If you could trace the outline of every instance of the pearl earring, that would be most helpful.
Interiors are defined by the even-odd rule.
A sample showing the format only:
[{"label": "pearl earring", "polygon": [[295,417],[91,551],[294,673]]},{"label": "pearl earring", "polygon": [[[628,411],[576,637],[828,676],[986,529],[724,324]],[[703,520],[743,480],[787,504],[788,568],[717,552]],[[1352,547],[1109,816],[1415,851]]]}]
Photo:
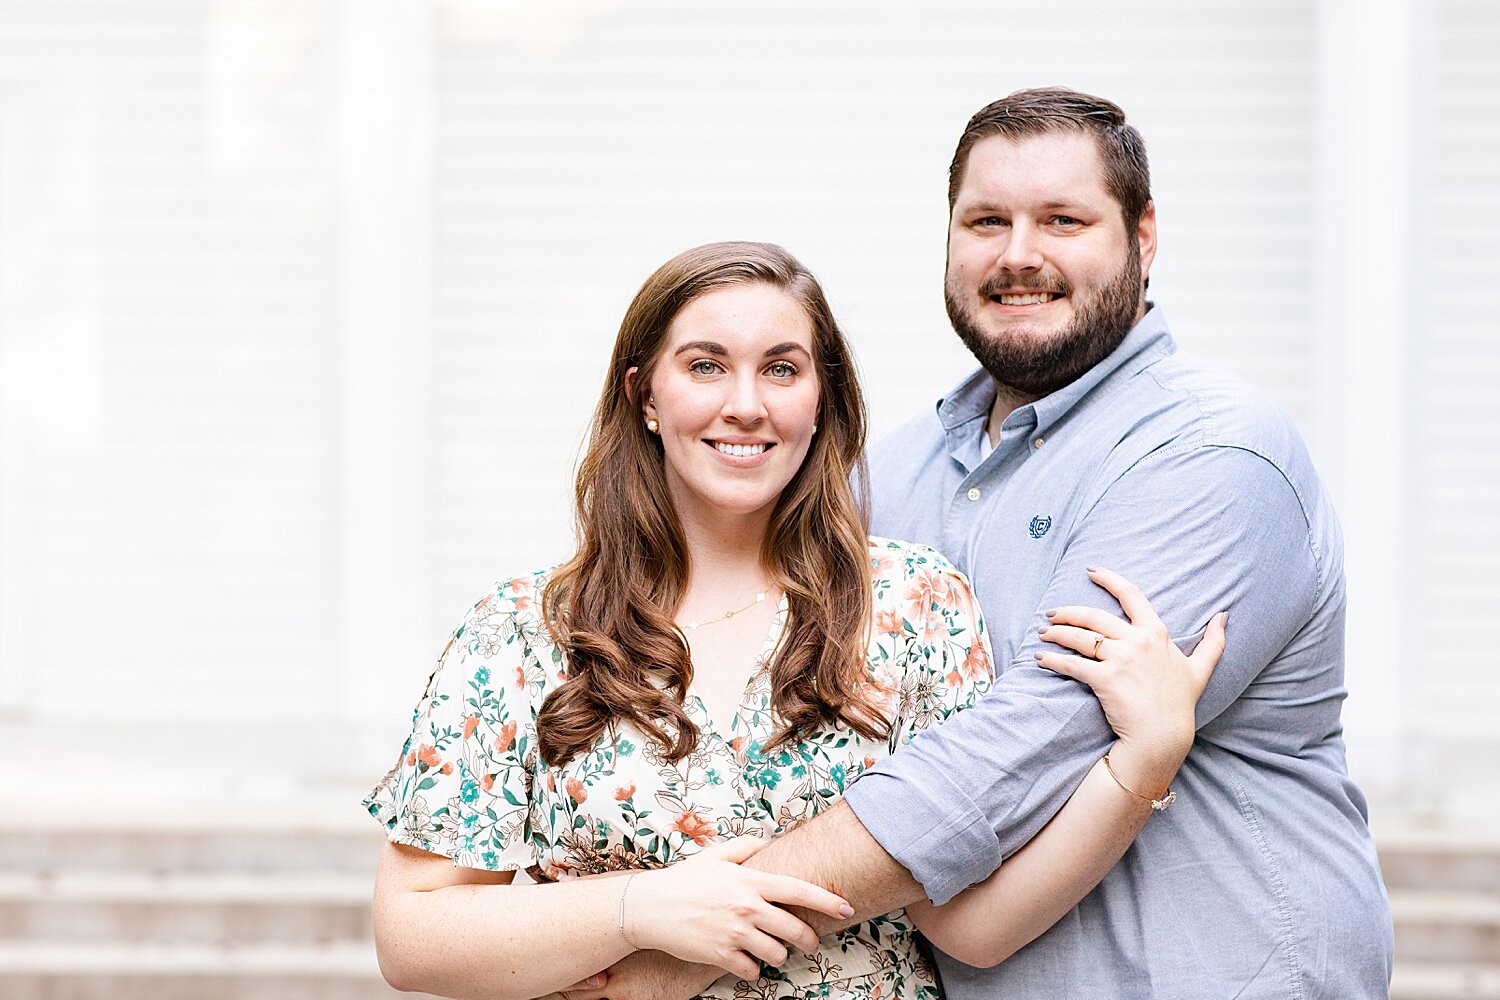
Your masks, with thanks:
[{"label": "pearl earring", "polygon": [[652,418],[645,422],[646,427],[649,432],[655,434],[659,433],[659,423],[656,419]]}]

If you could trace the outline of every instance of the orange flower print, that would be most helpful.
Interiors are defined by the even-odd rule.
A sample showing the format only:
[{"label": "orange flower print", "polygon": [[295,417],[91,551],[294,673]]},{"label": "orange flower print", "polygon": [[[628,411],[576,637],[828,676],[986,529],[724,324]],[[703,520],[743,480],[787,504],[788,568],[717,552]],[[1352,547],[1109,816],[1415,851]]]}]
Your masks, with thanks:
[{"label": "orange flower print", "polygon": [[477,728],[480,720],[478,714],[472,714],[466,717],[463,730],[463,739],[469,739]]},{"label": "orange flower print", "polygon": [[453,766],[451,762],[445,762],[440,769],[441,774],[448,775],[453,773]]},{"label": "orange flower print", "polygon": [[867,769],[875,765],[875,758],[867,756],[863,760],[864,767]]},{"label": "orange flower print", "polygon": [[733,738],[730,743],[731,750],[737,755],[743,755],[745,750],[747,740],[746,736],[742,734]]},{"label": "orange flower print", "polygon": [[525,684],[525,674],[522,666],[517,666],[514,670],[514,687],[518,690],[524,689]]},{"label": "orange flower print", "polygon": [[871,555],[871,565],[873,573],[877,577],[883,576],[887,574],[893,569],[895,561],[889,554],[883,553],[880,553]]},{"label": "orange flower print", "polygon": [[430,768],[436,768],[441,766],[442,762],[440,757],[434,746],[425,744],[421,744],[417,752],[417,759]]},{"label": "orange flower print", "polygon": [[533,585],[530,578],[513,578],[509,583],[510,590],[515,594],[514,603],[517,610],[524,611],[530,609],[533,598]]},{"label": "orange flower print", "polygon": [[875,617],[876,633],[881,634],[888,634],[899,635],[905,630],[901,615],[892,609],[885,609],[876,613]]},{"label": "orange flower print", "polygon": [[614,793],[614,798],[618,801],[624,801],[629,799],[634,794],[636,789],[633,783],[618,787]]},{"label": "orange flower print", "polygon": [[982,642],[976,641],[971,648],[962,666],[962,674],[970,680],[980,679],[989,675],[992,667],[990,655]]},{"label": "orange flower print", "polygon": [[579,780],[574,778],[569,778],[566,782],[566,791],[576,804],[582,804],[587,798],[587,790],[583,783]]},{"label": "orange flower print", "polygon": [[700,846],[704,846],[712,842],[717,836],[716,826],[695,810],[681,813],[674,823],[672,829],[687,836]]},{"label": "orange flower print", "polygon": [[907,586],[904,595],[908,605],[908,618],[914,622],[921,622],[924,641],[930,643],[943,631],[946,625],[942,612],[950,597],[950,584],[946,575],[928,568],[920,568]]},{"label": "orange flower print", "polygon": [[495,744],[495,753],[504,753],[510,749],[514,742],[517,731],[517,720],[509,720],[502,725]]},{"label": "orange flower print", "polygon": [[406,760],[406,765],[409,767],[415,765],[417,760],[417,751],[413,748],[408,754]]},{"label": "orange flower print", "polygon": [[480,783],[483,790],[487,793],[492,791],[495,779],[495,775],[487,774],[481,777]]},{"label": "orange flower print", "polygon": [[549,771],[547,777],[549,791],[554,792],[556,791],[556,780],[555,773]]}]

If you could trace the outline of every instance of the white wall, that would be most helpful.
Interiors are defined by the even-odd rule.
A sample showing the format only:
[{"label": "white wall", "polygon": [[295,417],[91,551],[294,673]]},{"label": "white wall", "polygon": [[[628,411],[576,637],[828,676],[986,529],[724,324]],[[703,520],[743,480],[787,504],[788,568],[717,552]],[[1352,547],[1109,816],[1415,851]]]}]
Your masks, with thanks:
[{"label": "white wall", "polygon": [[206,769],[263,792],[321,776],[373,777],[399,745],[411,704],[448,629],[493,578],[562,559],[569,547],[571,470],[617,322],[641,279],[678,249],[721,238],[783,242],[818,272],[859,353],[879,434],[928,404],[969,366],[940,306],[946,164],[970,112],[1015,87],[1061,82],[1120,101],[1150,145],[1163,242],[1151,286],[1183,346],[1264,386],[1302,426],[1339,501],[1348,530],[1351,606],[1348,724],[1355,775],[1394,806],[1460,815],[1493,811],[1485,761],[1500,695],[1493,643],[1451,644],[1429,634],[1438,622],[1493,632],[1500,593],[1486,569],[1500,557],[1500,410],[1493,320],[1500,255],[1500,77],[1493,60],[1500,19],[1484,4],[1415,0],[1099,4],[771,2],[743,8],[664,0],[572,4],[326,0],[322,2],[0,2],[0,729],[65,755],[106,733],[119,789],[192,795]]}]

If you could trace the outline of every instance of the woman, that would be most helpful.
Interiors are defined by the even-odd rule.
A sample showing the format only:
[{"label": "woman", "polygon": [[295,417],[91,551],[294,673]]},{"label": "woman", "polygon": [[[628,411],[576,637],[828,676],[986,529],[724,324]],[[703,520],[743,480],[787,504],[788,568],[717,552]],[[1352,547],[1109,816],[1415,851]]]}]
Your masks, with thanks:
[{"label": "woman", "polygon": [[[821,939],[778,902],[849,918],[848,904],[820,887],[739,866],[761,842],[825,808],[868,766],[988,690],[993,669],[967,581],[930,548],[869,538],[848,481],[863,472],[865,410],[849,349],[814,278],[779,246],[727,242],[693,249],[662,265],[634,298],[620,329],[577,483],[578,553],[556,570],[511,578],[482,600],[454,634],[421,700],[403,757],[365,803],[388,831],[375,894],[381,968],[396,987],[459,996],[532,997],[564,988],[642,948],[726,969],[705,997],[937,996],[902,910]],[[1124,785],[1164,789],[1188,749],[1193,705],[1215,661],[1219,632],[1188,662],[1166,639],[1139,643],[1149,653],[1114,665],[1119,684],[1097,692],[1123,736],[1111,756]],[[1063,812],[1108,824],[1119,812],[1119,788],[1087,782]],[[1055,640],[1087,653],[1101,612],[1060,608]],[[1005,921],[1006,893],[986,884],[953,904]],[[1121,580],[1102,577],[1141,618],[1150,614]],[[517,869],[548,885],[509,886]],[[1046,664],[1069,673],[1069,658],[1057,653]],[[948,928],[927,908],[940,945]]]}]

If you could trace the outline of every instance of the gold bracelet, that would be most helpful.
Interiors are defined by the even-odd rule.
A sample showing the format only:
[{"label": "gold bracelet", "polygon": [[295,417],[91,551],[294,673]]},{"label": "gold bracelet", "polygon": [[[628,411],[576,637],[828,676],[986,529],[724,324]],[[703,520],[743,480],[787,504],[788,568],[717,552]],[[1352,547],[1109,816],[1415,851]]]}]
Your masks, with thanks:
[{"label": "gold bracelet", "polygon": [[617,922],[618,928],[623,939],[634,950],[639,950],[628,934],[625,927],[625,918],[626,896],[633,880],[639,872],[634,872],[625,877],[618,903]]},{"label": "gold bracelet", "polygon": [[1176,796],[1169,786],[1159,798],[1153,798],[1135,791],[1125,784],[1118,776],[1114,770],[1108,754],[1102,759],[1113,780],[1124,790],[1133,796],[1149,803],[1153,811],[1163,811],[1175,801]]}]

